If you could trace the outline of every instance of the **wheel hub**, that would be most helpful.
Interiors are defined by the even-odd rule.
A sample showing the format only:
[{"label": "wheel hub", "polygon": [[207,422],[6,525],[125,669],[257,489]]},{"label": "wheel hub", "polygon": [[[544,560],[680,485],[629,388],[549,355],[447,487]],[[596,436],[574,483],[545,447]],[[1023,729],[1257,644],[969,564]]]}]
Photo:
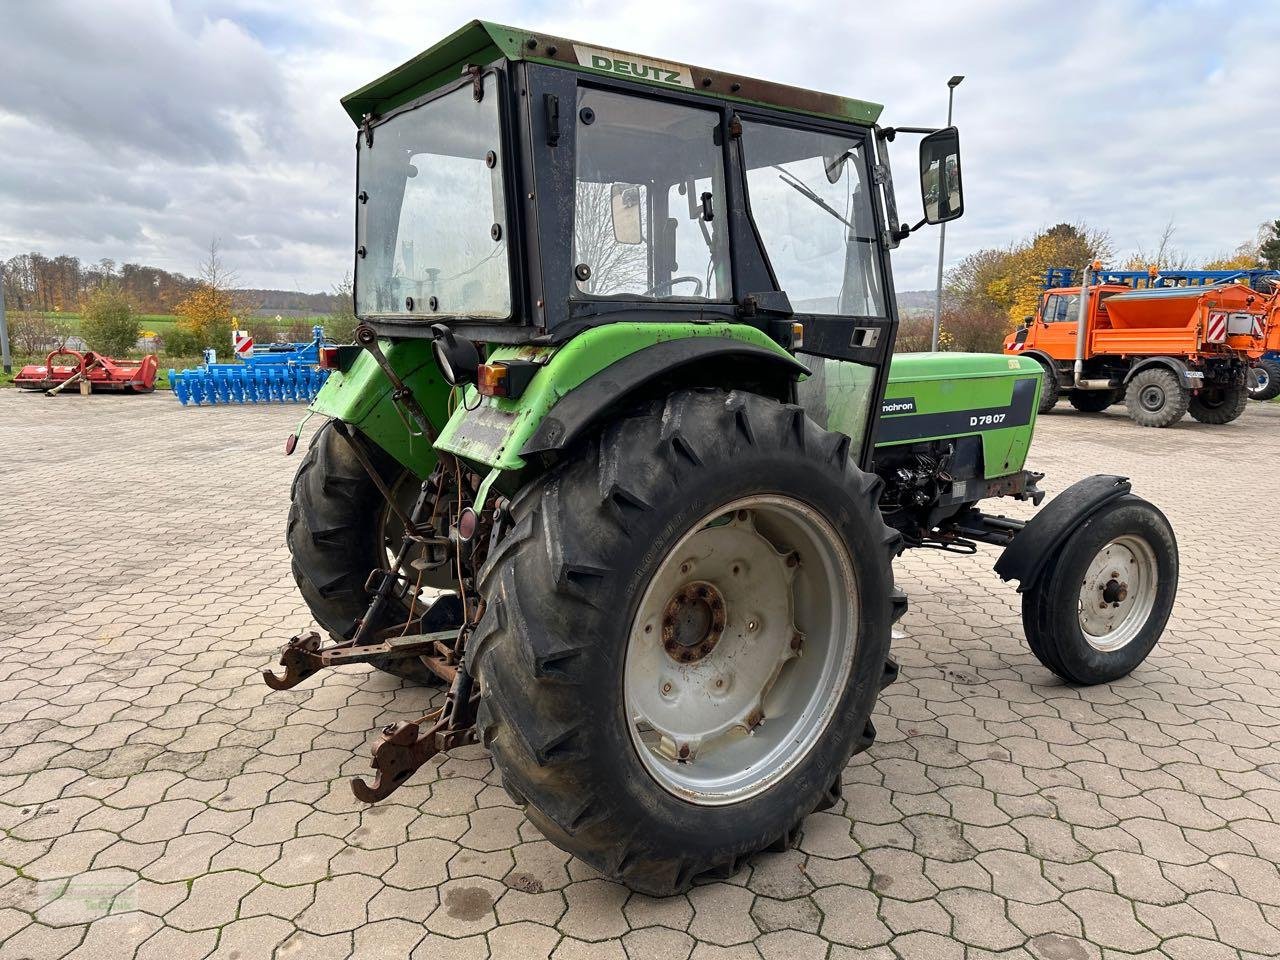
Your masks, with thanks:
[{"label": "wheel hub", "polygon": [[1142,391],[1141,398],[1142,403],[1145,409],[1153,412],[1158,410],[1164,405],[1164,392],[1159,387],[1153,386],[1148,386]]},{"label": "wheel hub", "polygon": [[624,673],[624,693],[633,742],[646,769],[663,788],[694,803],[720,805],[763,790],[808,751],[826,726],[846,685],[856,643],[857,588],[847,551],[830,525],[809,507],[779,496],[763,495],[731,503],[699,523],[677,543],[652,576],[632,623]]},{"label": "wheel hub", "polygon": [[1105,544],[1087,568],[1081,583],[1078,609],[1080,626],[1085,642],[1102,653],[1118,650],[1134,639],[1142,629],[1154,607],[1157,584],[1157,564],[1154,551],[1144,539],[1134,536],[1124,536]]}]

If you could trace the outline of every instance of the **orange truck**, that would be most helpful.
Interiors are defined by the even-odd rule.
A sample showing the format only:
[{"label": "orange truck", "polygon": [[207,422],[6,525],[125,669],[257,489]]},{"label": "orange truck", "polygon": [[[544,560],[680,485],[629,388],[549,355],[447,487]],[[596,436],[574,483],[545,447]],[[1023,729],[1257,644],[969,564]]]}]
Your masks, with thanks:
[{"label": "orange truck", "polygon": [[1188,413],[1203,424],[1227,424],[1240,416],[1248,402],[1251,369],[1265,354],[1271,298],[1241,283],[1195,283],[1167,285],[1153,272],[1142,285],[1133,272],[1106,272],[1096,263],[1086,268],[1080,285],[1055,284],[1071,277],[1071,270],[1051,269],[1035,316],[1026,318],[1024,326],[1004,341],[1005,354],[1034,357],[1045,369],[1039,411],[1051,411],[1063,394],[1077,411],[1098,412],[1123,399],[1131,419],[1142,426],[1168,427]]}]

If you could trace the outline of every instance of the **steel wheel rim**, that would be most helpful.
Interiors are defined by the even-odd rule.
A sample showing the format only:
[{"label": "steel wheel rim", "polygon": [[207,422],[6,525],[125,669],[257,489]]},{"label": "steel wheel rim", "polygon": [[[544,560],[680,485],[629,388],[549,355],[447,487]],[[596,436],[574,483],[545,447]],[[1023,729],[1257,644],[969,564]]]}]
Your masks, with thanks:
[{"label": "steel wheel rim", "polygon": [[1158,565],[1154,550],[1144,538],[1125,534],[1105,544],[1094,557],[1082,578],[1078,607],[1079,623],[1084,639],[1092,648],[1101,652],[1113,652],[1126,646],[1140,633],[1154,608],[1158,583]]},{"label": "steel wheel rim", "polygon": [[1141,392],[1141,401],[1144,408],[1150,412],[1157,412],[1163,407],[1165,400],[1165,395],[1163,389],[1155,385],[1149,385]]},{"label": "steel wheel rim", "polygon": [[666,791],[697,805],[713,806],[739,802],[766,790],[798,765],[827,731],[853,669],[860,602],[851,557],[833,526],[808,505],[781,495],[760,495],[736,500],[706,515],[668,552],[650,580],[631,623],[623,674],[624,710],[633,746],[650,776]]}]

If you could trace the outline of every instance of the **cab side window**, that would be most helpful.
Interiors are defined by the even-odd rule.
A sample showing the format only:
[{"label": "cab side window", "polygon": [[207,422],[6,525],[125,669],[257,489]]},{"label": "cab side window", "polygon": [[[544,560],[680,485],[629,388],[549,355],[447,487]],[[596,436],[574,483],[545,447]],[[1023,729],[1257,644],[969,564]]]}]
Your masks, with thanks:
[{"label": "cab side window", "polygon": [[1042,314],[1042,319],[1045,323],[1074,322],[1078,319],[1080,298],[1078,294],[1052,294],[1046,298]]}]

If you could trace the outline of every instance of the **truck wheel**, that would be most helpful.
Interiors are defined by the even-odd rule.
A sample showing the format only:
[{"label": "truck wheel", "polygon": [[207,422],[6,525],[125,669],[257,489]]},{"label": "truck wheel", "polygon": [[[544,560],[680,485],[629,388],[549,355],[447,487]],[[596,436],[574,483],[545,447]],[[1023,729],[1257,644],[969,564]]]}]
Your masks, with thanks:
[{"label": "truck wheel", "polygon": [[1203,389],[1189,401],[1189,414],[1197,421],[1208,424],[1219,425],[1229,423],[1237,419],[1246,409],[1249,398],[1247,388],[1243,383],[1224,387],[1210,387]]},{"label": "truck wheel", "polygon": [[1033,587],[1023,594],[1022,619],[1030,648],[1041,663],[1066,682],[1088,685],[1110,682],[1128,674],[1147,657],[1165,628],[1175,597],[1178,578],[1178,553],[1174,533],[1166,518],[1154,505],[1131,494],[1110,502],[1079,526],[1058,549]]},{"label": "truck wheel", "polygon": [[880,482],[849,462],[847,437],[820,429],[801,409],[748,393],[679,392],[649,411],[615,421],[567,461],[525,488],[512,502],[513,527],[480,574],[485,611],[467,653],[481,692],[477,724],[509,791],[542,834],[604,874],[656,897],[687,889],[695,878],[712,870],[727,876],[758,850],[789,844],[806,815],[836,802],[843,768],[875,738],[870,713],[890,670],[891,561],[901,543],[877,511]]},{"label": "truck wheel", "polygon": [[1103,412],[1119,399],[1119,391],[1111,390],[1074,390],[1068,394],[1068,402],[1078,411],[1089,413]]},{"label": "truck wheel", "polygon": [[1038,408],[1038,414],[1045,414],[1053,410],[1060,398],[1060,388],[1056,371],[1050,368],[1047,364],[1040,362],[1043,373],[1040,398]]},{"label": "truck wheel", "polygon": [[[348,639],[355,633],[357,620],[364,615],[370,599],[365,587],[370,571],[378,567],[387,568],[386,539],[393,535],[387,528],[396,520],[371,479],[353,455],[346,440],[327,423],[316,432],[293,481],[286,537],[295,581],[315,620],[336,639]],[[419,659],[373,660],[373,667],[422,685],[440,682]],[[402,479],[409,474],[388,458],[374,460],[385,481],[393,490],[403,488]],[[406,606],[394,601],[386,606],[378,629],[402,622],[409,616]]]},{"label": "truck wheel", "polygon": [[1125,397],[1128,414],[1133,421],[1144,427],[1167,427],[1181,420],[1188,408],[1189,394],[1181,385],[1173,372],[1163,368],[1149,368],[1140,371],[1129,381]]},{"label": "truck wheel", "polygon": [[1259,395],[1254,396],[1253,399],[1268,401],[1280,395],[1280,361],[1268,357],[1259,362],[1257,369],[1260,373],[1264,373],[1266,377],[1266,386],[1260,389]]}]

